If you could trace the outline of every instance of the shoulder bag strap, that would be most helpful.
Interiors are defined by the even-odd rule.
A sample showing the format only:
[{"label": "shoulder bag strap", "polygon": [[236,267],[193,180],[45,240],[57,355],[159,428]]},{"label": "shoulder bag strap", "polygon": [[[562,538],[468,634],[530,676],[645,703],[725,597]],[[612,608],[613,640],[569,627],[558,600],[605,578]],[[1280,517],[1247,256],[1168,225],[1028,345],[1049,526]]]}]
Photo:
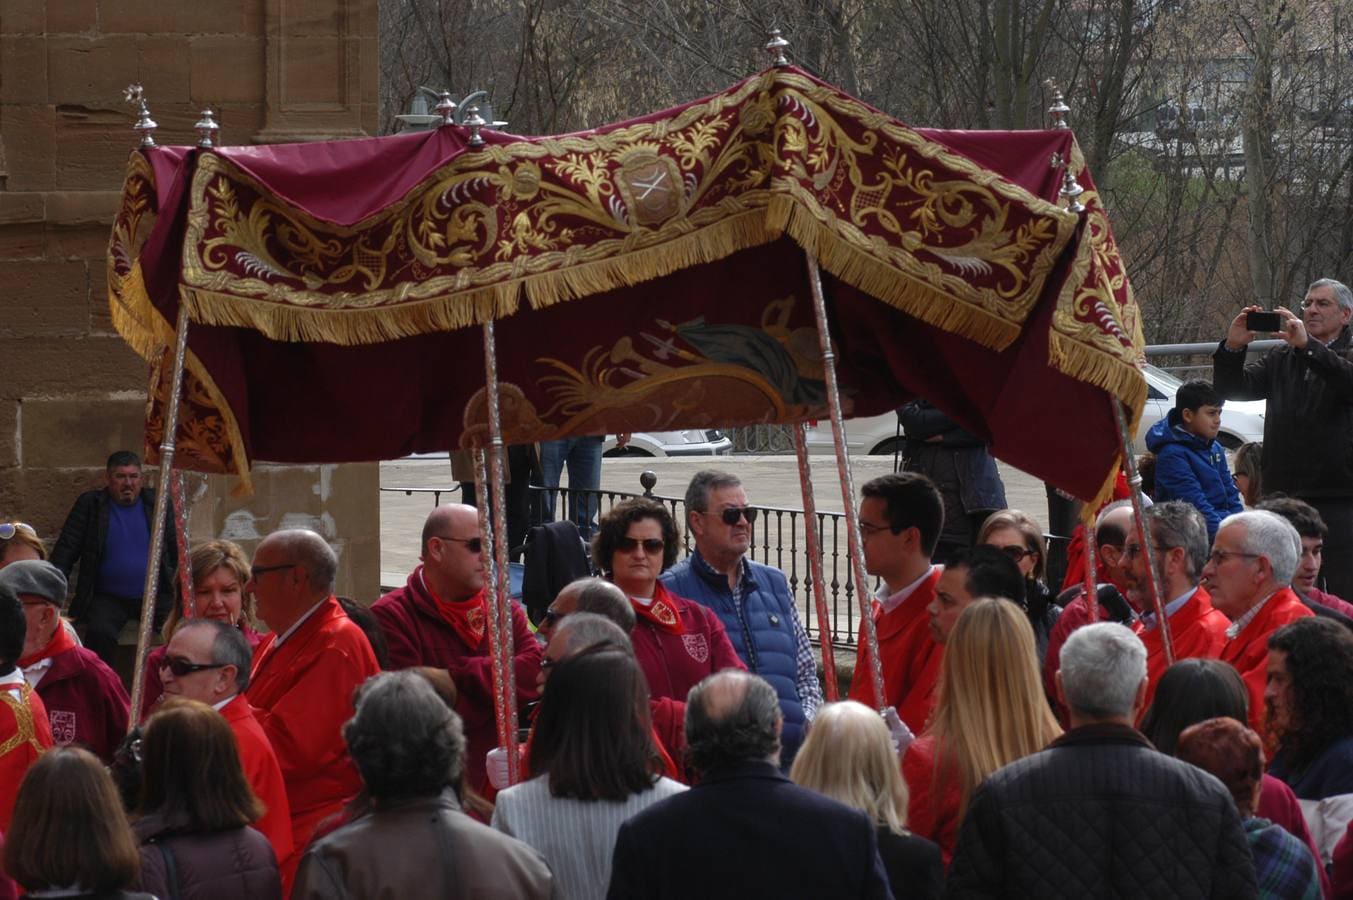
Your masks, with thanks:
[{"label": "shoulder bag strap", "polygon": [[181,900],[181,893],[175,857],[166,840],[156,840],[155,844],[159,850],[165,865],[166,885],[168,892],[168,900]]}]

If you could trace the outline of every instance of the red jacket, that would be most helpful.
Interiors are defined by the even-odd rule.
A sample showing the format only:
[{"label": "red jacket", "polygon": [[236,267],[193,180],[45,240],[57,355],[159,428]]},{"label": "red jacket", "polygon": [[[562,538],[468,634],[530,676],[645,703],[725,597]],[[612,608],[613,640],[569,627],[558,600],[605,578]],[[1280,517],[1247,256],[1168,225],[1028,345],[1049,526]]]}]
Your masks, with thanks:
[{"label": "red jacket", "polygon": [[643,615],[639,615],[631,636],[635,654],[647,680],[651,699],[669,698],[685,703],[690,688],[709,675],[727,668],[745,670],[746,666],[737,655],[717,614],[703,605],[676,595],[659,583],[654,590],[676,610],[681,632],[677,633],[663,629]]},{"label": "red jacket", "polygon": [[[1194,658],[1217,659],[1226,641],[1225,631],[1231,622],[1226,616],[1212,606],[1209,593],[1200,585],[1193,596],[1169,618],[1175,660]],[[1157,684],[1167,667],[1165,658],[1162,635],[1159,626],[1148,630],[1140,619],[1132,627],[1146,647],[1148,683],[1146,701],[1142,711],[1143,715],[1153,699]]]},{"label": "red jacket", "polygon": [[308,841],[316,823],[339,809],[360,790],[362,784],[341,736],[341,726],[354,715],[353,696],[355,688],[379,670],[372,649],[361,629],[348,618],[332,595],[320,605],[280,647],[276,646],[276,634],[269,635],[254,653],[252,679],[246,695],[278,761],[290,806],[293,852],[290,860],[278,860],[287,881]]},{"label": "red jacket", "polygon": [[[935,565],[930,573],[905,600],[890,612],[882,613],[882,603],[874,601],[873,612],[880,651],[887,705],[895,706],[900,718],[918,735],[924,728],[935,701],[935,691],[943,655],[943,646],[935,641],[929,627],[928,607],[934,596],[935,588],[943,569]],[[861,623],[857,645],[857,660],[848,697],[874,708],[878,707],[873,688],[869,653]]]},{"label": "red jacket", "polygon": [[909,789],[909,797],[906,825],[915,834],[933,841],[939,846],[943,864],[947,868],[951,860],[955,846],[959,824],[959,808],[961,800],[957,770],[950,772],[942,779],[938,769],[938,762],[934,737],[927,734],[918,738],[910,744],[902,760],[902,773]]},{"label": "red jacket", "polygon": [[242,769],[250,786],[265,807],[265,813],[252,825],[268,839],[278,860],[286,860],[294,850],[289,803],[280,766],[271,744],[258,721],[248,700],[244,695],[237,695],[220,710],[236,737]]},{"label": "red jacket", "polygon": [[52,735],[56,745],[61,746],[76,743],[85,745],[106,763],[111,762],[113,754],[128,731],[129,697],[119,677],[92,651],[78,645],[53,656],[51,665],[38,683],[36,690],[48,712]]},{"label": "red jacket", "polygon": [[47,713],[38,695],[23,682],[0,687],[0,734],[0,778],[0,832],[9,829],[18,789],[28,769],[53,743]]},{"label": "red jacket", "polygon": [[[149,717],[155,705],[160,699],[163,693],[163,686],[160,676],[160,668],[167,651],[167,643],[152,649],[147,655],[143,678],[143,691],[138,721],[143,722]],[[241,621],[240,628],[248,641],[251,650],[256,649],[263,639],[263,635]]]},{"label": "red jacket", "polygon": [[1246,683],[1250,697],[1249,724],[1258,733],[1263,734],[1264,702],[1263,698],[1266,681],[1267,643],[1269,636],[1280,627],[1298,619],[1314,615],[1289,588],[1282,588],[1269,598],[1262,609],[1235,638],[1228,640],[1221,650],[1220,659],[1233,665],[1239,672]]},{"label": "red jacket", "polygon": [[[371,608],[387,640],[390,669],[430,666],[447,669],[458,690],[456,711],[462,719],[466,738],[465,785],[481,792],[486,785],[484,756],[498,744],[493,691],[492,660],[487,628],[479,646],[470,648],[441,613],[424,584],[420,565],[408,578],[405,586],[380,598]],[[537,681],[542,653],[519,603],[512,603],[514,668],[518,709],[538,699]]]}]

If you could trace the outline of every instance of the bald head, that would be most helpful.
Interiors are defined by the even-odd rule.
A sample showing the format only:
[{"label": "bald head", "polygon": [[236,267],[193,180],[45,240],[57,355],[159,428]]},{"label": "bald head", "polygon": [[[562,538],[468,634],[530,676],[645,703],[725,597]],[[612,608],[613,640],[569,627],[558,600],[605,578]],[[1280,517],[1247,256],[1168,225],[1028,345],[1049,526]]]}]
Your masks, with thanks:
[{"label": "bald head", "polygon": [[482,550],[482,542],[477,509],[464,504],[449,504],[436,507],[426,519],[422,535],[422,547],[423,577],[433,593],[443,600],[458,602],[472,598],[484,587],[486,579]]},{"label": "bald head", "polygon": [[327,542],[315,532],[307,529],[289,529],[276,532],[265,538],[258,548],[271,547],[304,570],[307,577],[307,584],[313,594],[326,596],[332,593],[338,564],[337,556]]},{"label": "bald head", "polygon": [[561,658],[569,656],[586,648],[600,643],[611,643],[633,651],[630,636],[611,620],[598,614],[579,611],[566,617],[557,627],[550,644],[558,643],[562,652]]},{"label": "bald head", "polygon": [[778,761],[782,715],[775,690],[763,679],[746,671],[724,670],[707,677],[690,690],[687,700],[685,727],[691,761],[697,770],[706,773],[750,761]]},{"label": "bald head", "polygon": [[435,507],[425,521],[421,538],[421,552],[425,555],[428,549],[428,542],[433,536],[471,534],[475,537],[479,535],[478,511],[475,507],[464,504],[449,504]]}]

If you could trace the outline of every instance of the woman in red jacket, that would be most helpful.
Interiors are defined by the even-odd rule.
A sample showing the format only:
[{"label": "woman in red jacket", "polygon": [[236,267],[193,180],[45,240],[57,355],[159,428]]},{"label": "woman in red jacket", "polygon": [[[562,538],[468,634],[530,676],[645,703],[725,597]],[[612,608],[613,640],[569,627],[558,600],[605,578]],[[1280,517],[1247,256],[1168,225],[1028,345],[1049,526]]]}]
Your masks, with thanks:
[{"label": "woman in red jacket", "polygon": [[1005,600],[978,599],[961,613],[946,643],[939,684],[937,706],[923,735],[911,744],[903,758],[903,773],[911,792],[907,820],[912,831],[939,844],[945,866],[949,865],[962,819],[974,790],[987,776],[1010,763],[1043,749],[1062,732],[1046,702],[1035,654],[1033,630],[1021,608]]}]

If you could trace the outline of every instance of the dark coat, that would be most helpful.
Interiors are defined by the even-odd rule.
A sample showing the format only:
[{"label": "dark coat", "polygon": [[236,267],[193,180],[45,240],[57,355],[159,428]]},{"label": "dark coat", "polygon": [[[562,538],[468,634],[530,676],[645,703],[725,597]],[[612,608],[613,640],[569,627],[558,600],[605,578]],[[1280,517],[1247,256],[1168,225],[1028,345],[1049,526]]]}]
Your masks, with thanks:
[{"label": "dark coat", "polygon": [[622,825],[617,838],[608,898],[738,900],[753,897],[891,898],[874,827],[864,814],[790,782],[769,762],[750,762],[706,773],[703,780],[692,789],[652,805]]},{"label": "dark coat", "polygon": [[1214,387],[1224,399],[1267,399],[1261,466],[1265,493],[1280,492],[1303,499],[1353,498],[1353,355],[1350,351],[1350,331],[1347,326],[1328,347],[1312,339],[1302,351],[1289,346],[1277,347],[1253,363],[1245,364],[1246,353],[1228,351],[1223,340],[1214,355]]},{"label": "dark coat", "polygon": [[905,436],[905,470],[920,472],[932,478],[943,494],[948,487],[954,490],[965,513],[1004,509],[1007,505],[1005,491],[995,461],[988,451],[986,442],[963,429],[942,412],[923,400],[916,400],[903,407],[900,414]]},{"label": "dark coat", "polygon": [[268,840],[254,828],[244,827],[215,832],[177,833],[161,815],[151,813],[135,822],[132,827],[140,843],[141,888],[164,900],[233,900],[246,897],[256,900],[281,900],[281,884],[277,861]]},{"label": "dark coat", "polygon": [[975,791],[960,832],[946,887],[947,898],[1020,897],[1057,898],[1257,898],[1256,876],[1243,826],[1229,792],[1217,779],[1201,770],[1156,751],[1140,733],[1126,726],[1105,724],[1075,728],[1047,748],[997,771]]},{"label": "dark coat", "polygon": [[943,893],[944,873],[940,850],[934,842],[913,834],[899,835],[884,827],[878,827],[879,851],[895,897],[911,900],[939,900]]},{"label": "dark coat", "polygon": [[[73,568],[78,564],[79,570],[68,613],[71,618],[81,620],[86,616],[95,593],[107,536],[109,493],[104,489],[85,491],[76,500],[64,524],[50,557],[52,563],[69,577]],[[167,511],[165,534],[157,592],[157,610],[163,612],[172,601],[175,589],[177,549],[172,508]],[[142,488],[139,499],[152,534],[155,497],[153,488]]]}]

